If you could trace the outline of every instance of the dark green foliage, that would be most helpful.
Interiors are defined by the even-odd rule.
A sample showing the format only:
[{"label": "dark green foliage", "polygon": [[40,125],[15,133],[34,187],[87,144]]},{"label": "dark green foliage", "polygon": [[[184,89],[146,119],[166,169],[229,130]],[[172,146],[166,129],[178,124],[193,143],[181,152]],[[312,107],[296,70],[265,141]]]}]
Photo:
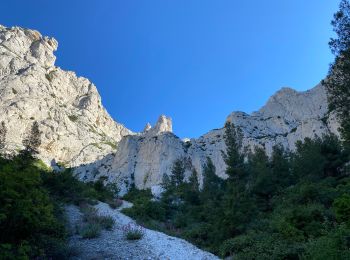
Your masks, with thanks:
[{"label": "dark green foliage", "polygon": [[137,191],[134,187],[123,199],[131,201],[135,204],[132,208],[127,208],[123,209],[123,212],[134,218],[138,219],[139,221],[146,222],[152,219],[157,219],[164,220],[165,216],[165,211],[163,207],[159,206],[157,202],[151,200],[152,196],[150,190]]},{"label": "dark green foliage", "polygon": [[337,11],[334,15],[333,22],[332,20],[331,24],[333,27],[333,29],[337,36],[337,38],[331,38],[329,44],[332,51],[335,55],[341,55],[343,52],[348,50],[350,46],[350,26],[349,28],[350,20],[350,4],[348,0],[341,0],[341,2],[339,6],[339,11]]},{"label": "dark green foliage", "polygon": [[350,194],[343,194],[343,195],[339,197],[334,201],[333,206],[333,207],[336,217],[337,220],[342,223],[343,222],[347,224],[350,228]]},{"label": "dark green foliage", "polygon": [[170,185],[176,187],[182,184],[184,180],[184,176],[185,170],[183,162],[184,161],[179,159],[175,161],[172,170],[172,174],[170,178]]},{"label": "dark green foliage", "polygon": [[141,239],[144,235],[144,229],[140,226],[135,225],[130,223],[130,224],[127,225],[123,227],[123,231],[126,239],[129,240],[137,240]]},{"label": "dark green foliage", "polygon": [[79,119],[78,116],[74,115],[69,115],[68,118],[73,122],[75,122]]},{"label": "dark green foliage", "polygon": [[86,239],[90,239],[99,237],[101,233],[101,229],[100,225],[93,223],[91,224],[89,223],[80,228],[79,234],[83,237],[82,238]]},{"label": "dark green foliage", "polygon": [[342,136],[347,145],[350,145],[350,67],[350,3],[346,0],[342,0],[340,4],[340,9],[334,16],[332,23],[333,28],[337,35],[337,38],[331,39],[329,44],[333,53],[337,56],[330,68],[328,78],[322,83],[326,86],[328,93],[329,109],[336,112],[340,120]]},{"label": "dark green foliage", "polygon": [[31,127],[31,130],[28,132],[26,137],[22,141],[25,148],[24,153],[25,154],[34,155],[38,153],[38,149],[41,144],[41,133],[39,129],[39,124],[36,120]]},{"label": "dark green foliage", "polygon": [[[345,169],[348,155],[334,135],[313,140],[307,139],[303,142],[298,142],[296,153],[286,153],[282,147],[274,147],[270,159],[263,149],[256,148],[254,153],[249,154],[244,162],[243,157],[235,151],[240,147],[235,142],[227,143],[227,148],[232,147],[225,158],[232,157],[227,162],[232,164],[228,168],[230,175],[226,181],[216,176],[214,166],[209,158],[203,170],[203,182],[202,189],[198,191],[198,201],[187,200],[185,194],[195,191],[184,182],[176,186],[170,184],[170,176],[167,188],[160,201],[153,201],[150,192],[140,191],[133,191],[126,197],[137,204],[135,208],[127,209],[125,212],[147,226],[184,238],[202,248],[224,257],[233,255],[235,259],[345,259],[349,258],[350,233],[349,229],[350,217],[350,178]],[[153,214],[153,210],[162,211],[160,215]],[[150,213],[149,207],[153,209]]]},{"label": "dark green foliage", "polygon": [[87,204],[81,204],[80,209],[83,214],[83,219],[84,223],[80,224],[82,225],[77,226],[78,232],[82,237],[82,238],[89,239],[95,238],[100,236],[102,228],[103,229],[108,230],[112,230],[114,226],[115,222],[113,218],[109,216],[102,216],[98,214],[97,209]]},{"label": "dark green foliage", "polygon": [[100,226],[104,229],[108,230],[112,230],[114,226],[115,222],[113,218],[110,216],[100,216],[99,221]]},{"label": "dark green foliage", "polygon": [[42,176],[45,187],[49,190],[51,195],[56,198],[66,203],[72,203],[76,205],[83,203],[90,203],[92,204],[97,201],[109,202],[115,199],[115,189],[114,185],[107,186],[103,185],[103,180],[101,179],[94,183],[84,183],[80,181],[74,177],[71,169],[66,169],[61,172],[51,172],[47,173]]},{"label": "dark green foliage", "polygon": [[225,125],[225,133],[224,137],[226,146],[226,153],[223,152],[223,157],[225,162],[227,166],[226,173],[232,181],[239,180],[245,178],[243,163],[244,163],[244,157],[240,150],[242,149],[242,141],[243,135],[240,129],[236,127],[231,123],[227,122]]},{"label": "dark green foliage", "polygon": [[[109,200],[113,199],[114,193],[112,187],[108,188],[102,187],[98,184],[86,184],[77,180],[68,169],[60,173],[53,172],[46,167],[42,162],[32,157],[28,151],[23,151],[18,155],[11,159],[4,159],[0,157],[0,259],[67,259],[70,255],[70,250],[67,246],[66,239],[67,233],[65,229],[65,220],[63,216],[62,203],[73,203],[77,204],[94,202],[99,199]],[[98,217],[98,226],[105,229],[111,229],[113,225],[113,219],[106,217]],[[95,232],[93,226],[85,229],[84,233],[86,237],[91,237]]]},{"label": "dark green foliage", "polygon": [[305,250],[301,258],[307,260],[311,259],[313,260],[324,259],[350,259],[350,249],[349,251],[350,243],[350,229],[344,226],[340,225],[330,231],[325,233],[321,236],[317,238],[312,239],[308,242],[306,244]]},{"label": "dark green foliage", "polygon": [[115,199],[108,200],[107,202],[109,206],[113,209],[116,209],[122,206],[123,202],[122,200],[118,198],[113,198]]},{"label": "dark green foliage", "polygon": [[307,137],[303,143],[299,141],[296,143],[297,149],[297,153],[293,156],[292,165],[292,170],[293,174],[297,177],[301,177],[305,176],[311,180],[318,180],[325,177],[341,177],[344,172],[344,167],[343,167],[348,160],[349,159],[347,151],[344,151],[338,139],[334,135],[322,137],[324,139],[318,138],[312,140]]},{"label": "dark green foliage", "polygon": [[4,121],[3,120],[0,124],[0,153],[2,152],[5,147],[6,137],[7,133],[7,129]]},{"label": "dark green foliage", "polygon": [[62,172],[50,172],[43,175],[43,179],[45,186],[50,192],[52,196],[63,201],[67,203],[73,203],[77,205],[81,203],[89,201],[90,202],[97,199],[98,195],[96,190],[92,187],[85,184],[77,180],[73,175],[71,169],[67,169]]},{"label": "dark green foliage", "polygon": [[[41,175],[44,171],[36,166],[36,162],[32,157],[23,162],[23,158],[17,157],[12,160],[0,159],[0,246],[5,250],[0,253],[0,259],[6,255],[10,255],[9,259],[14,258],[41,257],[63,257],[65,233],[64,226],[55,213],[55,207],[59,207],[50,199],[48,191],[43,186]],[[26,167],[20,167],[25,163]]]}]

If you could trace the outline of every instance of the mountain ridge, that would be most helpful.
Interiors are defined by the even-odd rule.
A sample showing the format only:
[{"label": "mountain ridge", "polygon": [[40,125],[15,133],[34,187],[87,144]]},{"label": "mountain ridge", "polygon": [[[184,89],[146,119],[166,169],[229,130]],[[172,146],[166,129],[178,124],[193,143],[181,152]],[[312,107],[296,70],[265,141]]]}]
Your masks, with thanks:
[{"label": "mountain ridge", "polygon": [[[140,189],[151,188],[156,193],[160,191],[160,185],[165,174],[170,175],[174,161],[180,159],[185,163],[186,177],[195,169],[198,174],[199,183],[203,182],[202,170],[208,156],[213,161],[218,176],[226,178],[225,165],[221,152],[225,150],[224,135],[224,128],[215,129],[197,138],[182,140],[172,133],[172,119],[161,115],[154,127],[147,124],[143,132],[134,133],[121,124],[112,119],[102,104],[101,98],[95,86],[88,79],[76,76],[74,72],[62,70],[54,65],[56,57],[53,53],[59,45],[54,38],[45,37],[36,31],[17,27],[7,28],[0,25],[0,121],[4,121],[8,129],[7,150],[13,152],[23,147],[21,142],[32,123],[38,120],[42,134],[42,144],[39,148],[39,157],[53,167],[58,163],[74,168],[78,177],[87,181],[93,181],[103,177],[106,182],[118,182],[124,193],[133,185]],[[328,113],[327,95],[324,87],[320,83],[315,88],[301,92],[288,88],[283,88],[270,97],[266,104],[257,111],[250,114],[237,111],[228,115],[225,122],[230,122],[243,130],[243,147],[251,151],[257,146],[262,147],[271,155],[273,145],[281,145],[286,149],[294,150],[296,141],[332,133],[338,134],[338,124],[334,115]]]}]

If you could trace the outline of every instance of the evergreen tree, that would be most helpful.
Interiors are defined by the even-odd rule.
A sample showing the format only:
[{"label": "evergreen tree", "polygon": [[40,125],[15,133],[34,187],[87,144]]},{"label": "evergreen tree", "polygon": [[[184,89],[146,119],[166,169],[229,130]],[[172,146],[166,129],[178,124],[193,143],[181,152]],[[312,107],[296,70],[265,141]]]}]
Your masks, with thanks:
[{"label": "evergreen tree", "polygon": [[7,129],[4,121],[2,121],[0,125],[0,153],[5,147],[6,137],[7,133]]},{"label": "evergreen tree", "polygon": [[29,155],[34,155],[38,153],[38,147],[40,146],[41,142],[41,133],[39,129],[39,125],[37,121],[35,121],[32,126],[31,129],[31,130],[26,137],[22,141],[25,148],[25,152],[31,154]]},{"label": "evergreen tree", "polygon": [[184,197],[185,201],[192,205],[198,205],[199,203],[199,189],[198,174],[196,170],[194,169],[193,169],[190,176],[189,175],[188,183],[185,183],[184,192]]},{"label": "evergreen tree", "polygon": [[225,172],[228,176],[227,188],[222,203],[224,209],[224,213],[221,217],[221,219],[223,236],[227,238],[240,234],[245,230],[252,217],[255,213],[255,203],[249,191],[248,186],[249,175],[244,162],[244,155],[242,152],[242,143],[243,135],[242,131],[231,123],[225,123],[225,133],[224,137],[226,146],[226,153],[222,153],[227,167]]},{"label": "evergreen tree", "polygon": [[329,44],[332,51],[336,56],[335,62],[331,65],[329,74],[327,78],[323,83],[327,87],[329,105],[329,109],[336,112],[341,124],[341,132],[344,140],[347,145],[350,145],[350,4],[348,0],[342,0],[340,4],[340,9],[334,16],[332,23],[333,28],[337,35],[337,38],[331,40]]},{"label": "evergreen tree", "polygon": [[250,191],[256,196],[258,205],[261,210],[269,210],[269,199],[273,196],[275,189],[275,181],[272,171],[268,156],[263,148],[255,148],[255,153],[250,154],[248,163],[249,179],[248,186]]},{"label": "evergreen tree", "polygon": [[215,172],[216,172],[215,166],[214,165],[209,157],[207,157],[207,161],[206,164],[203,169],[203,187],[201,193],[202,201],[212,200],[216,200],[220,199],[223,194],[224,188],[224,183],[223,179],[217,176]]},{"label": "evergreen tree", "polygon": [[273,174],[273,176],[276,182],[279,189],[283,189],[285,187],[292,184],[293,180],[293,177],[290,172],[290,162],[289,160],[290,154],[285,151],[283,147],[279,145],[275,145],[272,152],[271,159],[271,166]]},{"label": "evergreen tree", "polygon": [[222,151],[223,157],[227,167],[226,170],[226,174],[229,176],[229,180],[238,180],[244,177],[243,174],[244,156],[240,153],[242,146],[243,133],[240,128],[235,127],[233,123],[227,122],[225,125],[225,133],[224,137],[226,148],[226,153]]},{"label": "evergreen tree", "polygon": [[191,174],[189,178],[189,182],[190,190],[194,192],[199,192],[199,188],[198,175],[197,171],[194,169],[193,169]]},{"label": "evergreen tree", "polygon": [[178,159],[174,162],[172,169],[172,173],[170,177],[170,181],[171,185],[176,187],[180,185],[184,182],[184,176],[185,178],[184,172],[185,174],[185,169],[183,161],[184,160]]}]

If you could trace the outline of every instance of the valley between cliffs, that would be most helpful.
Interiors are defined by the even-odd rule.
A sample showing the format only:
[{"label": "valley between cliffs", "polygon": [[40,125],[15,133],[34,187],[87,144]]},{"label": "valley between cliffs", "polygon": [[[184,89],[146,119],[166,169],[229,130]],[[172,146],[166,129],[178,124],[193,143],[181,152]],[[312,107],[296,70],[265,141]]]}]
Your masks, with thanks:
[{"label": "valley between cliffs", "polygon": [[[180,159],[185,162],[187,179],[195,169],[199,183],[203,184],[203,168],[208,157],[212,160],[218,176],[225,179],[226,166],[221,153],[226,149],[224,139],[224,127],[212,130],[198,138],[181,139],[172,132],[172,119],[162,114],[154,126],[147,124],[143,132],[135,133],[113,119],[104,108],[97,88],[88,79],[77,76],[73,71],[66,71],[56,66],[54,53],[58,47],[58,42],[53,38],[41,35],[38,31],[17,27],[0,26],[0,121],[4,122],[8,130],[8,134],[5,148],[8,153],[14,153],[23,148],[22,142],[34,121],[38,122],[41,138],[38,157],[55,170],[59,166],[74,167],[76,176],[84,181],[96,181],[102,178],[105,183],[117,183],[123,195],[134,185],[139,189],[152,189],[154,194],[159,194],[162,181],[165,175],[170,176],[173,162]],[[243,150],[252,151],[257,147],[263,148],[271,155],[273,145],[280,145],[287,150],[294,151],[296,141],[334,133],[338,134],[338,123],[334,115],[328,112],[327,94],[324,87],[320,84],[307,91],[299,92],[289,88],[283,88],[271,97],[263,107],[250,115],[243,112],[232,112],[222,123],[230,122],[241,129],[243,134]]]}]

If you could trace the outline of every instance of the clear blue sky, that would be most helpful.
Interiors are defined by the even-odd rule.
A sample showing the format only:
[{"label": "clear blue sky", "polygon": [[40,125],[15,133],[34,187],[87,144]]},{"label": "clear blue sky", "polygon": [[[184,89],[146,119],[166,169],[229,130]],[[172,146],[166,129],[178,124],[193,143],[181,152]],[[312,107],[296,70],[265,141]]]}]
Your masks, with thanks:
[{"label": "clear blue sky", "polygon": [[135,131],[140,131],[149,120],[153,125],[160,114],[166,114],[173,118],[174,132],[181,137],[197,137],[211,129],[223,126],[226,116],[232,111],[238,110],[249,112],[259,109],[273,93],[283,86],[288,86],[300,90],[305,90],[314,86],[327,74],[329,64],[333,59],[327,44],[332,33],[330,23],[333,13],[337,10],[339,1],[335,0],[255,0],[251,1],[227,0],[62,0],[53,1],[32,0],[3,0],[1,4],[0,23],[7,26],[16,25],[39,30],[45,35],[54,36],[59,42],[56,64],[64,69],[75,71],[78,75],[89,78],[97,87],[102,97],[103,103],[113,118]]}]

